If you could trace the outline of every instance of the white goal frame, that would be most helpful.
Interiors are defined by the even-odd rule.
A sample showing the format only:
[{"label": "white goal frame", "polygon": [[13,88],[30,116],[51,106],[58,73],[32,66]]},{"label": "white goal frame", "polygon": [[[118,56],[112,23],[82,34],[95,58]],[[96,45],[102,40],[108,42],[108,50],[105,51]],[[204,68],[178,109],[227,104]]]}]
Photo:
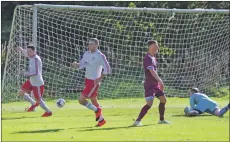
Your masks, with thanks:
[{"label": "white goal frame", "polygon": [[[32,43],[36,45],[37,45],[37,13],[40,7],[41,8],[47,8],[64,9],[69,9],[90,10],[109,11],[124,11],[128,12],[145,11],[152,12],[167,13],[171,13],[172,17],[175,13],[187,13],[210,14],[229,14],[229,10],[219,9],[175,9],[155,8],[137,8],[117,7],[111,7],[93,6],[89,6],[69,5],[57,5],[39,4],[36,4],[32,5],[20,5],[15,8],[15,10],[20,7],[33,7],[33,14],[32,19],[33,17],[32,26]],[[8,65],[9,55],[11,52],[12,51],[8,50],[6,58],[6,62],[4,71],[3,76],[2,88],[4,89],[6,86],[5,87],[6,73],[6,69]],[[10,36],[10,40],[11,40],[13,35],[12,31],[14,30],[11,30]],[[12,22],[12,26],[13,25],[15,18],[15,11]],[[10,46],[9,44],[8,48]]]}]

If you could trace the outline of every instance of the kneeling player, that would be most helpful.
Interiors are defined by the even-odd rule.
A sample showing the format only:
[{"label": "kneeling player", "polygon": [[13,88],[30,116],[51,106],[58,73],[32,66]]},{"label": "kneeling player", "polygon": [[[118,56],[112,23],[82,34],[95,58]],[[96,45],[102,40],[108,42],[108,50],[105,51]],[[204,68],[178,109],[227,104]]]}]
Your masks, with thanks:
[{"label": "kneeling player", "polygon": [[[30,112],[33,111],[38,105],[42,106],[40,107],[45,110],[45,113],[41,116],[43,117],[47,117],[52,115],[52,113],[49,109],[46,104],[43,100],[42,98],[44,91],[44,82],[42,76],[42,62],[39,56],[36,54],[34,45],[29,45],[26,50],[20,47],[17,48],[17,50],[23,53],[23,55],[29,58],[29,70],[25,72],[24,71],[19,74],[26,76],[31,78],[25,82],[22,86],[21,90],[19,91],[19,95],[25,97],[23,98],[31,103],[31,107],[29,107],[26,111]],[[36,101],[34,100],[27,94],[32,93],[33,93],[36,100]]]},{"label": "kneeling player", "polygon": [[216,116],[222,116],[229,110],[230,106],[230,104],[221,109],[220,110],[216,102],[210,99],[207,95],[198,92],[200,91],[196,88],[192,88],[190,92],[190,108],[188,107],[186,107],[184,111],[186,116],[196,116],[205,112]]}]

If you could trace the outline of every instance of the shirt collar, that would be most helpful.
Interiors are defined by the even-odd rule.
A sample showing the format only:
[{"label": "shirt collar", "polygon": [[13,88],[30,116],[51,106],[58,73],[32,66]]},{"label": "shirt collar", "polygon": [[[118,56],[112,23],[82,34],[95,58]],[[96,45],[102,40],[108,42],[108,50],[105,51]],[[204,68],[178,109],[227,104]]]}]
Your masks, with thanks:
[{"label": "shirt collar", "polygon": [[34,55],[29,58],[32,58],[36,56],[36,52]]}]

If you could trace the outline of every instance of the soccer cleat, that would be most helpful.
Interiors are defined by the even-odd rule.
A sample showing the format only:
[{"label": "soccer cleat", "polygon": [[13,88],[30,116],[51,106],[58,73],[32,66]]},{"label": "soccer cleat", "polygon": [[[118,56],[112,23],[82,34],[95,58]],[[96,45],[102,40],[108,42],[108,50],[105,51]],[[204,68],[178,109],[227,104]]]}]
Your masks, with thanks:
[{"label": "soccer cleat", "polygon": [[96,112],[95,113],[96,117],[96,121],[98,121],[101,115],[102,111],[102,109],[98,107],[98,111]]},{"label": "soccer cleat", "polygon": [[48,117],[52,115],[52,112],[46,112],[41,116],[44,117]]},{"label": "soccer cleat", "polygon": [[104,125],[105,123],[106,125],[106,121],[103,119],[101,122],[100,120],[96,126],[99,127]]},{"label": "soccer cleat", "polygon": [[38,103],[34,104],[36,105],[31,105],[30,107],[25,109],[25,111],[30,112],[35,111],[35,109],[38,105]]},{"label": "soccer cleat", "polygon": [[160,120],[159,119],[158,124],[170,124],[172,123],[166,120]]},{"label": "soccer cleat", "polygon": [[141,122],[139,121],[135,121],[133,125],[132,126],[138,127],[142,126]]}]

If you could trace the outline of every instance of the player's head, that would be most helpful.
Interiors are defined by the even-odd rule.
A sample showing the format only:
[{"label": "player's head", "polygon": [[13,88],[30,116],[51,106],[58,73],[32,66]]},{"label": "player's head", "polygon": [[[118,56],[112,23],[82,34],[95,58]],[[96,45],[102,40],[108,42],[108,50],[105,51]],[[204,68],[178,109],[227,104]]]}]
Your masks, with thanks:
[{"label": "player's head", "polygon": [[156,55],[158,53],[159,47],[158,42],[155,40],[149,40],[147,43],[148,48],[148,52],[151,54]]},{"label": "player's head", "polygon": [[197,88],[192,88],[190,91],[190,95],[195,94],[193,93],[198,93],[199,91],[199,89]]},{"label": "player's head", "polygon": [[27,46],[27,55],[30,57],[34,56],[35,52],[36,54],[36,49],[34,45],[30,44]]},{"label": "player's head", "polygon": [[89,40],[88,47],[90,51],[94,51],[98,48],[99,44],[99,40],[96,38],[92,38]]}]

